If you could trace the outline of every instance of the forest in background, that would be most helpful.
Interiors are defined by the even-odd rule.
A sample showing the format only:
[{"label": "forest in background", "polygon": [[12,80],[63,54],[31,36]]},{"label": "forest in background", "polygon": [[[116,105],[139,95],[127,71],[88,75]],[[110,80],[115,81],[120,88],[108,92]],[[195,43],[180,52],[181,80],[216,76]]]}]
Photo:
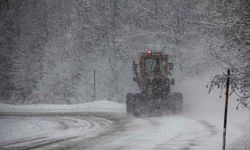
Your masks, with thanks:
[{"label": "forest in background", "polygon": [[154,51],[162,51],[171,55],[171,60],[175,65],[175,78],[182,80],[208,70],[214,67],[234,68],[239,80],[238,86],[247,97],[250,92],[250,83],[249,20],[249,2],[245,0],[224,1],[218,0],[131,0],[41,0],[37,1],[27,0],[0,0],[0,102],[16,104],[45,103],[55,103],[62,104],[81,103],[93,100],[93,71],[96,70],[96,99],[106,99],[119,102],[124,102],[126,93],[137,90],[136,85],[132,80],[132,61],[138,59],[138,54],[150,48]]}]

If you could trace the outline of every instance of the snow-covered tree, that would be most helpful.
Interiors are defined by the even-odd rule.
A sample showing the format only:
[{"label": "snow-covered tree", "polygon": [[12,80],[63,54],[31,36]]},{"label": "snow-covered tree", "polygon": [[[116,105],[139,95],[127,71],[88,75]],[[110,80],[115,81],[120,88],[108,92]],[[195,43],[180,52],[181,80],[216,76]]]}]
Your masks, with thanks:
[{"label": "snow-covered tree", "polygon": [[[249,24],[250,14],[249,8],[250,4],[249,1],[245,1],[222,2],[217,5],[219,12],[223,17],[222,23],[220,25],[222,30],[224,34],[224,38],[220,44],[220,49],[214,52],[215,55],[219,60],[225,68],[232,70],[231,85],[232,90],[238,97],[239,104],[249,108],[250,97],[249,93],[250,89],[250,81],[249,83],[250,73],[249,69],[250,61],[250,38],[249,40],[250,28]],[[210,91],[215,85],[219,88],[223,88],[226,81],[224,76],[217,75],[211,82],[209,86]]]},{"label": "snow-covered tree", "polygon": [[[239,15],[233,16],[225,12],[224,7],[217,1],[211,0],[207,1],[157,0],[150,0],[146,1],[136,0],[132,1],[124,0],[76,0],[72,1],[62,0],[55,0],[51,1],[45,0],[37,1],[25,0],[19,1],[7,0],[0,3],[1,12],[0,16],[1,50],[0,54],[1,68],[0,78],[6,80],[0,83],[1,93],[9,93],[6,97],[12,97],[14,103],[77,103],[93,100],[93,71],[96,70],[96,99],[108,99],[123,102],[127,92],[137,90],[136,85],[132,80],[132,60],[137,61],[139,53],[144,52],[148,48],[158,51],[163,51],[171,56],[171,61],[175,64],[176,76],[179,80],[206,70],[213,64],[214,60],[222,55],[226,57],[227,48],[221,49],[224,43],[231,43],[224,40],[224,31],[231,33],[232,25],[236,25],[235,21],[229,24],[227,20],[231,16],[231,20],[238,19]],[[238,1],[228,5],[228,10],[236,10]],[[232,53],[236,56],[241,56],[237,53]]]}]

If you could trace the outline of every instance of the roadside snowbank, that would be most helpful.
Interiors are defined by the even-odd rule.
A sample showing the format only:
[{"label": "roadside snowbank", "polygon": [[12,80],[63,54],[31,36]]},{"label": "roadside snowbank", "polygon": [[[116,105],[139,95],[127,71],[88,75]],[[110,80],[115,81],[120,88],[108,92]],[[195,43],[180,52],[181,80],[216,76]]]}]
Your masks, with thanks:
[{"label": "roadside snowbank", "polygon": [[123,104],[113,102],[105,100],[102,100],[98,101],[90,102],[82,104],[66,105],[43,104],[29,105],[14,105],[4,104],[0,104],[0,114],[3,113],[33,113],[61,113],[80,112],[125,112],[125,105]]},{"label": "roadside snowbank", "polygon": [[[243,133],[241,137],[237,138],[234,142],[229,144],[228,146],[228,150],[250,150],[250,127],[249,129],[250,125],[250,119],[249,119],[248,119],[243,122],[237,122],[237,123],[239,127],[241,132]],[[240,119],[241,117],[242,116],[248,116],[248,118],[250,118],[249,112],[246,114],[244,113],[238,116]]]}]

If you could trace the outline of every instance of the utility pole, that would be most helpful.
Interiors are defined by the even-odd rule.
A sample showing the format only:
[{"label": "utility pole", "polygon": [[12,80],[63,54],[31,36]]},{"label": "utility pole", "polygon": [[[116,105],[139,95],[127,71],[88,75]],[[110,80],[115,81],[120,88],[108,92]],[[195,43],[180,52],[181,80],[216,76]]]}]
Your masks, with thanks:
[{"label": "utility pole", "polygon": [[226,148],[226,137],[227,121],[228,105],[229,90],[230,78],[230,70],[228,70],[227,73],[227,80],[226,85],[225,100],[225,104],[224,119],[223,134],[223,141],[222,150],[225,150]]},{"label": "utility pole", "polygon": [[96,79],[95,75],[96,77],[95,72],[95,68],[94,71],[94,95],[93,96],[95,101],[96,99]]}]

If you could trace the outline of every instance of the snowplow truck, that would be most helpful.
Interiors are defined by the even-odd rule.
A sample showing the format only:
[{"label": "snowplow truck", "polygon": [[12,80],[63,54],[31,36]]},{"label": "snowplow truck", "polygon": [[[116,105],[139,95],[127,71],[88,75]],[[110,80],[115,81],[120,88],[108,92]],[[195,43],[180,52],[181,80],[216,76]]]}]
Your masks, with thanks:
[{"label": "snowplow truck", "polygon": [[177,113],[181,110],[183,102],[183,95],[179,92],[171,92],[171,86],[175,84],[175,80],[169,78],[173,71],[173,64],[168,61],[168,55],[161,52],[153,52],[149,50],[145,53],[140,53],[139,65],[133,61],[133,67],[132,65],[134,77],[133,79],[137,84],[139,88],[140,93],[128,93],[126,96],[126,108],[127,114],[139,117],[140,116],[155,116],[162,115],[168,113]]}]

